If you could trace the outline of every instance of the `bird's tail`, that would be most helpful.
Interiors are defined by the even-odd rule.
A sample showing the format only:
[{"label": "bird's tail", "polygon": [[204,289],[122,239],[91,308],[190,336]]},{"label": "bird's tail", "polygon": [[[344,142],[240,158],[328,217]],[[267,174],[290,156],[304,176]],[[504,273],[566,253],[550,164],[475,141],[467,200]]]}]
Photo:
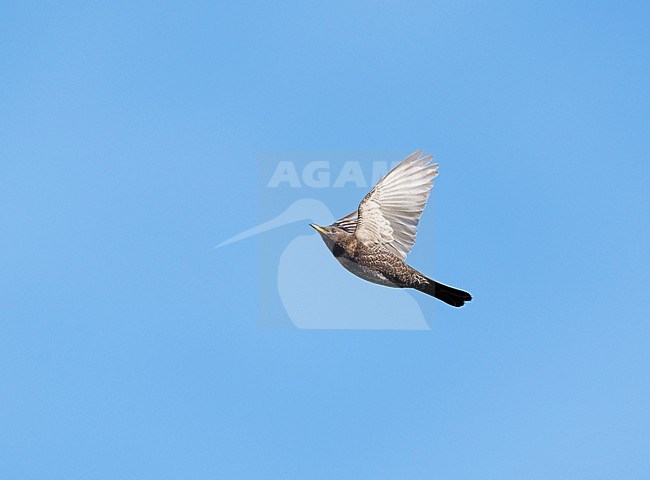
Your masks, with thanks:
[{"label": "bird's tail", "polygon": [[472,297],[469,293],[443,284],[431,279],[427,279],[429,283],[416,285],[413,287],[450,305],[457,307],[463,306],[465,302],[471,301]]}]

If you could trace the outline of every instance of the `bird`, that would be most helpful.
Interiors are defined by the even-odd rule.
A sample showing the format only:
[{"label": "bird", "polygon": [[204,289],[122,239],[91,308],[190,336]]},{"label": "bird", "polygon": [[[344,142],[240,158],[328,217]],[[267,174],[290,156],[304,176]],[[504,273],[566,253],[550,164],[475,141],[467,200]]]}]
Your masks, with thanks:
[{"label": "bird", "polygon": [[419,221],[433,186],[433,179],[437,177],[439,164],[432,163],[432,155],[423,156],[421,149],[408,156],[384,176],[361,201],[357,210],[327,226],[322,226],[312,223],[308,224],[317,231],[328,248],[341,265],[356,276],[373,283],[394,288],[412,288],[459,308],[472,299],[470,293],[444,284],[430,278],[408,265],[405,261],[414,244]]}]

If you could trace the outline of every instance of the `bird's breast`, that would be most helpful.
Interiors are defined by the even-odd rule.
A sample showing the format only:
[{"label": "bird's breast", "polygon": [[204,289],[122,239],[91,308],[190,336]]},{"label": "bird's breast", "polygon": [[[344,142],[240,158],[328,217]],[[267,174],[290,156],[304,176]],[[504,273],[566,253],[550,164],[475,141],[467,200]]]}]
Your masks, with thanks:
[{"label": "bird's breast", "polygon": [[345,254],[338,256],[335,255],[336,258],[343,267],[355,275],[367,281],[378,284],[391,287],[399,287],[395,283],[390,280],[383,274],[379,271],[366,265],[361,264],[356,261]]}]

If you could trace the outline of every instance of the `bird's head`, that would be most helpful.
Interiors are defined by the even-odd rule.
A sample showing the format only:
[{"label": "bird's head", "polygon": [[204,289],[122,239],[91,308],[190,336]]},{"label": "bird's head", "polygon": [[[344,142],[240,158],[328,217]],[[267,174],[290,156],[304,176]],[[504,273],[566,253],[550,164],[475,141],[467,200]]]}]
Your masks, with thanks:
[{"label": "bird's head", "polygon": [[309,225],[316,230],[321,236],[323,240],[330,249],[332,249],[333,245],[337,243],[345,237],[351,235],[341,228],[333,225],[327,226],[320,226],[313,223]]}]

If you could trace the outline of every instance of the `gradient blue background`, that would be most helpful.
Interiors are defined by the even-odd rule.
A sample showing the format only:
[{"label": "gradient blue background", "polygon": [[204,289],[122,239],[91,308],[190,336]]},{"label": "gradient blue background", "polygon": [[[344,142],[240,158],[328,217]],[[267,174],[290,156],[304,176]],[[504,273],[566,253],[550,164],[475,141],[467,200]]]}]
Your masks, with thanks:
[{"label": "gradient blue background", "polygon": [[[650,477],[650,401],[649,198],[649,5],[644,2],[452,2],[334,3],[100,2],[4,3],[0,10],[0,479],[202,479],[225,478],[314,479],[641,479]],[[435,276],[471,290],[476,300],[460,311],[435,303],[436,327],[430,332],[267,331],[256,329],[254,242],[237,244],[227,251],[212,246],[255,223],[254,160],[258,150],[372,149],[410,152],[419,148],[434,152],[444,174],[436,187],[434,213],[422,234],[435,241]],[[413,250],[413,263],[428,266],[426,242]],[[344,197],[331,211],[349,210],[350,200]]]}]

